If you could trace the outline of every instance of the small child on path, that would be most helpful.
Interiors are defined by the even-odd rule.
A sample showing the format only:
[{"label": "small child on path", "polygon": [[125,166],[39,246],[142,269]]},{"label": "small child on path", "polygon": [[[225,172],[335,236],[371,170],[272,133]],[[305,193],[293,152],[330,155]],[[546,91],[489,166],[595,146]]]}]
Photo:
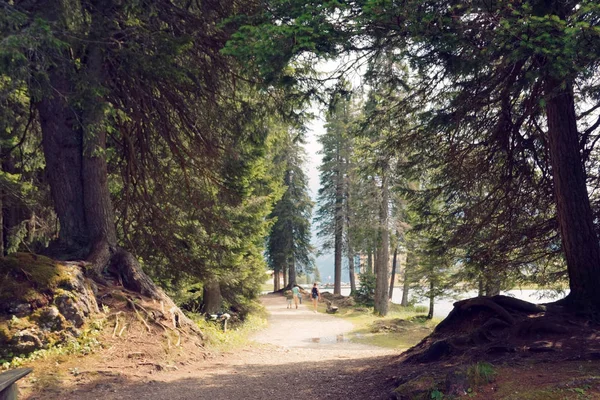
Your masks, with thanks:
[{"label": "small child on path", "polygon": [[297,308],[298,310],[298,306],[300,294],[300,290],[298,286],[297,285],[292,288],[292,290],[293,298],[296,310]]},{"label": "small child on path", "polygon": [[292,308],[292,301],[294,296],[293,295],[292,291],[288,290],[284,292],[285,298],[286,296],[287,304],[287,308],[290,309]]}]

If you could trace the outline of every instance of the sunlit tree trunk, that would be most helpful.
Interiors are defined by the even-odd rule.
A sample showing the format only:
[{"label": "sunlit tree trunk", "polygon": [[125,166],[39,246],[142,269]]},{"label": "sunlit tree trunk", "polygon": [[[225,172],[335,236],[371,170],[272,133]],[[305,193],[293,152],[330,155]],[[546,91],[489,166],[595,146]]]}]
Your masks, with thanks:
[{"label": "sunlit tree trunk", "polygon": [[374,305],[374,312],[382,316],[387,315],[388,310],[389,266],[389,243],[388,212],[389,195],[387,169],[384,167],[381,177],[381,197],[379,207],[379,225],[376,267],[376,281]]},{"label": "sunlit tree trunk", "polygon": [[586,176],[580,150],[572,84],[547,77],[546,86],[546,110],[548,125],[548,140],[552,169],[557,218],[560,230],[562,245],[566,259],[570,285],[570,291],[566,302],[580,309],[600,309],[600,247],[594,227],[593,217],[586,185]]},{"label": "sunlit tree trunk", "polygon": [[397,245],[394,249],[393,259],[391,275],[388,298],[391,300],[393,296],[393,292],[395,283],[396,272],[397,264],[397,258],[398,248]]}]

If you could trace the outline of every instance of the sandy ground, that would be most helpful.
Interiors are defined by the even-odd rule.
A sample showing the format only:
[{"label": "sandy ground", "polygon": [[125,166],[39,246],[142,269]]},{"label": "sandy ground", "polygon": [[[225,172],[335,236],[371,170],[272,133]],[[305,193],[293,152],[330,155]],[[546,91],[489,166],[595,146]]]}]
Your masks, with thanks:
[{"label": "sandy ground", "polygon": [[[395,363],[399,353],[395,351],[348,342],[347,334],[353,329],[352,323],[323,313],[314,314],[307,301],[297,309],[287,309],[284,297],[264,296],[262,300],[270,315],[268,327],[257,334],[251,344],[237,351],[223,354],[214,359],[202,360],[181,366],[176,371],[162,371],[147,377],[137,377],[115,374],[74,387],[69,393],[62,393],[55,398],[65,399],[169,399],[173,400],[194,399],[224,400],[245,399],[388,399],[397,371]],[[45,396],[32,398],[53,398],[49,392]]]}]

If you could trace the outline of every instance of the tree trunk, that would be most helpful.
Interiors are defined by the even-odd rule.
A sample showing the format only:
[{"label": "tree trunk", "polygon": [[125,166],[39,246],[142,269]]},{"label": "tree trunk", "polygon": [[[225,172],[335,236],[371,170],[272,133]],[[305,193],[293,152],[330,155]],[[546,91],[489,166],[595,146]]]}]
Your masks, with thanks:
[{"label": "tree trunk", "polygon": [[388,298],[391,300],[392,299],[395,282],[397,263],[397,255],[398,249],[397,245],[394,249],[393,260],[391,275],[389,290]]},{"label": "tree trunk", "polygon": [[288,286],[287,271],[288,269],[287,264],[283,269],[282,267],[283,281],[283,286],[284,288]]},{"label": "tree trunk", "polygon": [[342,263],[342,220],[336,216],[335,223],[334,255],[334,294],[341,294],[341,285]]},{"label": "tree trunk", "polygon": [[374,311],[379,315],[383,316],[387,315],[388,309],[388,305],[389,251],[388,207],[389,195],[387,184],[387,170],[385,167],[382,172],[381,195],[379,210],[379,226],[376,267],[376,281],[374,305]]},{"label": "tree trunk", "polygon": [[36,104],[39,115],[42,134],[42,145],[45,157],[47,176],[55,211],[58,217],[60,226],[58,241],[53,244],[56,249],[56,256],[83,258],[89,250],[89,240],[85,217],[81,173],[83,168],[82,153],[83,144],[81,131],[74,125],[79,117],[68,105],[66,98],[72,89],[66,77],[67,72],[59,69],[64,67],[59,64],[47,73],[50,83],[56,92],[52,97],[44,97]]},{"label": "tree trunk", "polygon": [[409,303],[409,293],[410,283],[409,272],[412,267],[411,262],[412,264],[414,256],[411,250],[407,251],[406,263],[404,272],[403,287],[403,291],[401,303],[402,307],[407,307]]},{"label": "tree trunk", "polygon": [[4,220],[3,216],[4,208],[4,191],[0,189],[0,258],[5,256],[4,234],[5,230],[4,229]]},{"label": "tree trunk", "polygon": [[368,250],[367,257],[367,265],[366,272],[371,273],[373,273],[373,254],[372,249],[369,248]]},{"label": "tree trunk", "polygon": [[478,295],[479,297],[483,297],[485,294],[485,287],[484,282],[483,275],[480,275],[478,282]]},{"label": "tree trunk", "polygon": [[500,294],[501,285],[501,281],[498,275],[491,272],[485,273],[485,297],[492,297]]},{"label": "tree trunk", "polygon": [[291,287],[290,288],[294,287],[297,283],[296,275],[296,270],[295,263],[294,259],[291,259],[289,263],[289,281],[287,286]]},{"label": "tree trunk", "polygon": [[216,278],[210,278],[205,284],[203,290],[203,310],[205,314],[215,314],[221,310],[222,304],[222,297],[220,288],[220,284]]},{"label": "tree trunk", "polygon": [[280,272],[278,271],[274,271],[273,276],[273,282],[274,292],[276,292],[280,290]]},{"label": "tree trunk", "polygon": [[343,200],[344,184],[341,170],[341,164],[339,152],[339,147],[338,145],[337,164],[338,166],[335,174],[336,178],[335,200],[334,239],[334,294],[341,295],[342,257],[343,231],[344,225]]},{"label": "tree trunk", "polygon": [[566,299],[567,304],[581,310],[600,310],[600,247],[594,227],[593,217],[586,185],[586,176],[580,150],[572,85],[568,82],[560,81],[548,76],[545,84],[549,150],[553,174],[554,191],[563,250],[565,254],[570,285],[570,292]]},{"label": "tree trunk", "polygon": [[354,257],[351,253],[348,257],[349,272],[350,288],[350,294],[353,294],[356,290],[356,278],[354,261]]},{"label": "tree trunk", "polygon": [[433,319],[435,300],[435,295],[434,291],[435,287],[433,281],[430,281],[429,303],[429,309],[427,317],[427,319]]}]

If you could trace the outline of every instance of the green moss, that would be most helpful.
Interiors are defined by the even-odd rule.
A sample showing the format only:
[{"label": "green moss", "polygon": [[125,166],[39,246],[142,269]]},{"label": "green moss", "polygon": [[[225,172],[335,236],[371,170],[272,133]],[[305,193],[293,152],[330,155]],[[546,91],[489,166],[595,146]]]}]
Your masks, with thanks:
[{"label": "green moss", "polygon": [[8,322],[8,326],[9,330],[14,331],[19,331],[24,330],[30,328],[34,326],[31,321],[27,318],[18,318],[14,315]]},{"label": "green moss", "polygon": [[6,323],[2,322],[1,324],[0,322],[0,344],[5,344],[10,342],[12,338],[12,336],[8,327]]},{"label": "green moss", "polygon": [[68,284],[71,280],[69,273],[68,268],[47,257],[37,255],[28,253],[16,253],[0,259],[0,274],[9,278],[3,279],[0,285],[0,300],[5,301],[13,299],[22,300],[29,303],[44,303],[44,297],[41,293],[48,292],[52,292],[62,285]]}]

